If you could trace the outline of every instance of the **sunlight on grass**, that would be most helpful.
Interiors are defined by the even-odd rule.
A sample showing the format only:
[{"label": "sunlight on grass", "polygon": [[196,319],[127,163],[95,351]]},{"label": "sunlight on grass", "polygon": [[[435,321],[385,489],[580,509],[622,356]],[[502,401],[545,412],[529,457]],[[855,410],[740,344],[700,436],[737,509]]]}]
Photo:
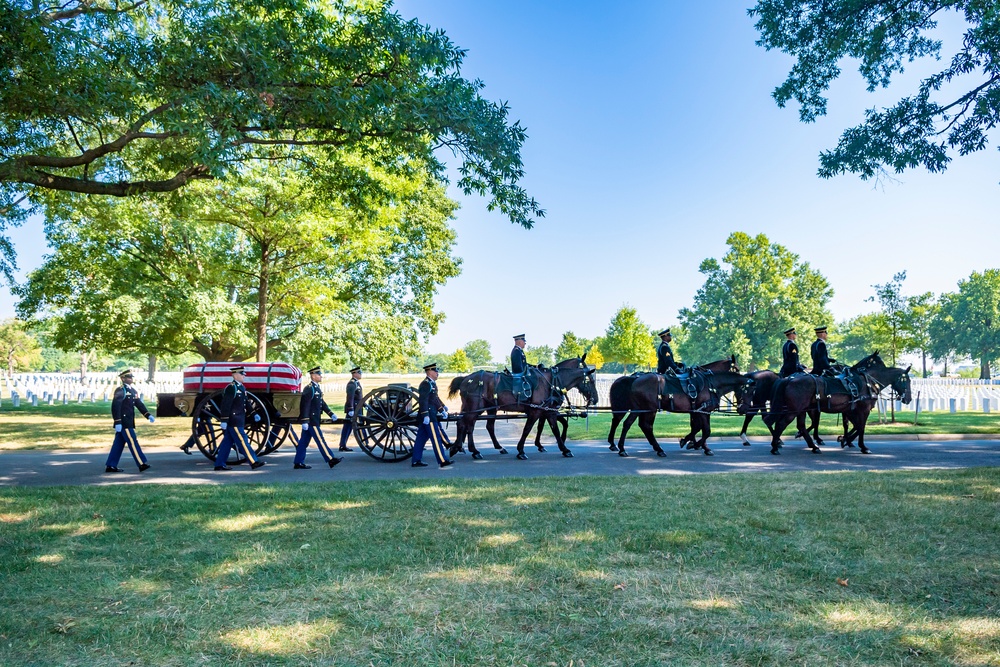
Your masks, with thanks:
[{"label": "sunlight on grass", "polygon": [[38,556],[33,559],[35,562],[52,565],[62,563],[65,559],[63,555],[59,554],[47,554],[45,555]]},{"label": "sunlight on grass", "polygon": [[152,595],[164,591],[165,587],[163,584],[145,579],[131,579],[121,583],[121,587],[138,594],[147,595]]},{"label": "sunlight on grass", "polygon": [[330,638],[338,633],[342,627],[340,623],[326,619],[313,622],[229,630],[219,638],[237,649],[248,652],[282,656],[291,656],[329,645]]},{"label": "sunlight on grass", "polygon": [[504,584],[514,582],[516,578],[514,566],[505,565],[488,565],[481,568],[456,568],[439,572],[427,573],[426,579],[451,581],[456,583],[477,585],[486,584]]},{"label": "sunlight on grass", "polygon": [[327,511],[348,510],[366,508],[372,506],[372,503],[368,502],[343,501],[339,502],[327,502],[320,505],[318,509]]},{"label": "sunlight on grass", "polygon": [[593,530],[585,530],[563,535],[561,539],[566,542],[575,543],[593,543],[602,542],[606,539]]},{"label": "sunlight on grass", "polygon": [[506,532],[483,537],[478,542],[479,546],[488,547],[499,547],[514,544],[523,540],[522,536],[512,533]]},{"label": "sunlight on grass", "polygon": [[459,491],[454,488],[436,485],[430,486],[423,486],[407,489],[405,492],[410,494],[434,496],[443,499],[454,499],[470,501],[477,499],[477,494],[469,492],[471,490]]},{"label": "sunlight on grass", "polygon": [[220,578],[232,575],[243,577],[262,569],[279,560],[279,554],[259,543],[254,543],[248,548],[235,553],[231,559],[211,567],[206,567],[201,579],[209,579]]},{"label": "sunlight on grass", "polygon": [[207,522],[204,527],[218,532],[237,533],[248,531],[274,531],[288,528],[288,524],[283,521],[275,523],[279,519],[271,514],[246,514],[237,516],[225,517]]},{"label": "sunlight on grass", "polygon": [[70,537],[76,537],[92,535],[103,533],[107,530],[107,525],[102,522],[98,523],[88,522],[80,522],[79,523],[47,524],[38,529],[53,532],[64,533]]},{"label": "sunlight on grass", "polygon": [[510,524],[510,520],[491,520],[480,518],[451,517],[450,521],[459,525],[466,526],[472,528],[494,528],[506,526]]},{"label": "sunlight on grass", "polygon": [[505,499],[505,502],[517,506],[528,506],[548,504],[554,502],[553,499],[545,496],[523,496],[519,497],[509,497]]},{"label": "sunlight on grass", "polygon": [[22,512],[20,513],[0,513],[0,523],[19,523],[27,521],[35,517],[35,512]]},{"label": "sunlight on grass", "polygon": [[701,610],[724,609],[734,609],[739,606],[735,601],[723,598],[717,598],[713,597],[708,599],[693,600],[688,603],[690,607]]}]

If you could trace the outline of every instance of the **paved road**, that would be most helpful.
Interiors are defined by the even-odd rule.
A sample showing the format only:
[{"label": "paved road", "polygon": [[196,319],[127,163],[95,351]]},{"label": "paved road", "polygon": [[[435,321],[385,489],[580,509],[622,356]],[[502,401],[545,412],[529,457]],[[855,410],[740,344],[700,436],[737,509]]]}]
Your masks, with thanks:
[{"label": "paved road", "polygon": [[[127,452],[121,461],[126,473],[104,474],[105,450],[0,453],[0,486],[96,485],[149,483],[168,484],[276,483],[346,480],[484,478],[593,475],[671,475],[734,472],[836,471],[946,469],[1000,465],[1000,440],[965,440],[931,439],[923,435],[919,440],[867,440],[873,454],[863,455],[856,449],[842,449],[835,444],[826,447],[821,455],[812,454],[797,442],[786,445],[780,456],[772,456],[764,439],[755,439],[749,448],[731,440],[710,444],[716,456],[710,457],[663,442],[667,457],[656,457],[645,441],[629,440],[630,457],[624,459],[609,451],[605,442],[593,440],[570,443],[574,458],[563,458],[554,444],[547,444],[545,453],[537,453],[533,446],[527,449],[528,461],[516,461],[513,446],[505,456],[483,448],[484,460],[474,462],[468,454],[457,454],[454,466],[440,470],[428,456],[429,467],[414,469],[406,462],[392,464],[376,462],[359,450],[346,454],[346,460],[332,470],[324,465],[316,449],[310,449],[307,461],[314,466],[312,470],[292,470],[292,449],[282,450],[265,458],[268,464],[254,472],[244,465],[227,472],[214,472],[211,462],[201,455],[186,456],[177,449],[151,449],[146,452],[152,467],[144,473],[139,473]],[[502,443],[515,442],[514,435],[497,430]],[[479,442],[488,441],[484,433]]]}]

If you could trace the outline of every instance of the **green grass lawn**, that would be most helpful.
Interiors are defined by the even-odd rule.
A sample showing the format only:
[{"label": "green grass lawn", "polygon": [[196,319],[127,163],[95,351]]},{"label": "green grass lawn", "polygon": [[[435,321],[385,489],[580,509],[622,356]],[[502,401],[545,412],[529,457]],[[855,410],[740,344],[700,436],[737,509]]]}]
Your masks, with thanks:
[{"label": "green grass lawn", "polygon": [[[898,415],[896,424],[877,424],[878,415],[873,413],[866,430],[866,435],[871,436],[890,434],[1000,434],[1000,413],[970,413],[922,413],[917,424],[913,425],[913,413]],[[571,419],[568,436],[571,440],[592,439],[607,439],[612,415],[605,413],[589,415],[589,431],[586,419]],[[690,431],[690,419],[688,415],[661,413],[656,416],[653,432],[657,438],[679,438]],[[745,418],[738,416],[715,415],[711,423],[713,436],[730,437],[738,436]],[[821,437],[841,435],[842,427],[835,415],[822,415],[820,425]],[[755,417],[748,430],[748,436],[767,436],[768,432],[761,419]],[[645,438],[635,423],[628,433],[628,438]]]},{"label": "green grass lawn", "polygon": [[1000,665],[1000,469],[962,471],[465,481],[332,483],[287,486],[0,488],[0,663],[7,665],[523,665],[588,667],[627,665]]}]

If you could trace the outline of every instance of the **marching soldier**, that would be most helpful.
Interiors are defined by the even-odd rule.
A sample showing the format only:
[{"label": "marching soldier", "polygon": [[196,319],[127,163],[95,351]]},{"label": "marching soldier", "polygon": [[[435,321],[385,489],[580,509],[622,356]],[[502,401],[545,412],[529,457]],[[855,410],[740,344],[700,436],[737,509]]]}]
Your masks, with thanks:
[{"label": "marching soldier", "polygon": [[422,461],[422,454],[426,443],[430,441],[435,456],[441,468],[449,466],[453,463],[448,459],[438,423],[438,412],[447,417],[447,409],[438,396],[436,383],[438,372],[436,363],[423,366],[426,376],[419,386],[418,393],[418,430],[414,443],[411,467],[427,467]]},{"label": "marching soldier", "polygon": [[[217,453],[214,470],[220,471],[233,469],[227,465],[228,456],[235,442],[238,451],[249,460],[251,469],[256,469],[265,465],[264,461],[258,459],[245,431],[245,424],[248,395],[244,384],[245,376],[245,367],[240,366],[229,369],[234,379],[224,390],[220,406],[220,416],[221,424],[224,434]],[[254,417],[259,421],[259,416]]]},{"label": "marching soldier", "polygon": [[657,349],[657,373],[661,374],[666,373],[668,369],[676,373],[682,371],[676,362],[675,362],[670,344],[672,336],[669,328],[662,331],[658,334],[661,341]]},{"label": "marching soldier", "polygon": [[813,365],[811,373],[815,375],[820,375],[827,371],[832,370],[832,365],[836,363],[836,360],[829,357],[826,343],[827,335],[827,326],[815,327],[815,332],[818,338],[811,344],[811,353]]},{"label": "marching soldier", "polygon": [[300,404],[300,416],[302,433],[297,445],[293,469],[312,469],[309,465],[305,464],[306,450],[311,439],[315,441],[318,449],[330,468],[342,461],[342,457],[334,457],[326,442],[320,426],[320,422],[323,412],[332,419],[336,421],[336,416],[325,402],[320,384],[322,377],[322,369],[318,366],[308,370],[311,380],[302,393]]},{"label": "marching soldier", "polygon": [[138,409],[140,413],[152,423],[155,419],[148,410],[133,387],[134,378],[131,371],[125,370],[119,376],[123,384],[114,391],[111,409],[116,434],[106,464],[106,473],[113,473],[124,472],[118,466],[121,456],[126,445],[137,465],[140,472],[147,470],[150,466],[138,443],[135,431],[135,410]]},{"label": "marching soldier", "polygon": [[347,383],[345,409],[348,419],[345,424],[342,431],[340,440],[339,451],[344,452],[353,451],[347,444],[348,438],[352,432],[353,428],[353,424],[352,419],[356,409],[361,406],[363,399],[363,390],[360,382],[362,375],[361,367],[357,366],[350,370],[352,380]]},{"label": "marching soldier", "polygon": [[785,331],[786,340],[783,346],[782,351],[783,363],[779,373],[781,377],[787,377],[795,373],[804,371],[804,366],[799,361],[798,348],[796,342],[797,335],[794,327]]},{"label": "marching soldier", "polygon": [[511,365],[511,373],[517,375],[525,373],[527,369],[527,363],[524,349],[526,342],[524,333],[514,336],[514,347],[510,355]]}]

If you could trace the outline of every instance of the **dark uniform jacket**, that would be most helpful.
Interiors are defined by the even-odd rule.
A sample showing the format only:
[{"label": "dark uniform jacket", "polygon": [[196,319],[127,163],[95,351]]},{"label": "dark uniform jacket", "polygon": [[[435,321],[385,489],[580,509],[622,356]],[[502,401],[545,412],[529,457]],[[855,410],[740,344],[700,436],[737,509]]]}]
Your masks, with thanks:
[{"label": "dark uniform jacket", "polygon": [[514,374],[521,374],[525,372],[527,368],[527,363],[525,354],[522,348],[515,346],[511,353],[511,372]]},{"label": "dark uniform jacket", "polygon": [[428,416],[432,422],[437,422],[438,418],[438,412],[444,408],[444,404],[440,399],[438,395],[436,382],[429,378],[425,378],[418,388],[418,422],[422,424],[423,416]]},{"label": "dark uniform jacket", "polygon": [[787,377],[804,369],[799,362],[798,348],[796,343],[789,339],[784,344],[782,350],[783,363],[779,374],[783,377]]},{"label": "dark uniform jacket", "polygon": [[812,374],[818,375],[831,368],[831,364],[837,361],[828,357],[828,350],[825,341],[821,339],[818,339],[812,343],[811,350],[812,361],[813,363]]},{"label": "dark uniform jacket", "polygon": [[111,408],[115,426],[121,424],[124,428],[135,429],[135,408],[146,418],[151,415],[135,389],[127,385],[123,385],[115,389]]},{"label": "dark uniform jacket", "polygon": [[248,395],[245,386],[241,383],[233,381],[224,390],[220,406],[220,420],[237,424],[244,425],[247,409],[247,405]]},{"label": "dark uniform jacket", "polygon": [[666,372],[668,369],[678,373],[680,369],[674,360],[670,344],[662,340],[657,349],[657,372],[661,374]]},{"label": "dark uniform jacket", "polygon": [[345,411],[350,412],[354,411],[361,406],[363,399],[363,391],[360,382],[353,378],[347,383],[346,395]]},{"label": "dark uniform jacket", "polygon": [[300,403],[300,420],[308,420],[309,425],[319,426],[323,412],[333,419],[333,413],[324,400],[321,387],[316,382],[310,382],[303,391]]}]

